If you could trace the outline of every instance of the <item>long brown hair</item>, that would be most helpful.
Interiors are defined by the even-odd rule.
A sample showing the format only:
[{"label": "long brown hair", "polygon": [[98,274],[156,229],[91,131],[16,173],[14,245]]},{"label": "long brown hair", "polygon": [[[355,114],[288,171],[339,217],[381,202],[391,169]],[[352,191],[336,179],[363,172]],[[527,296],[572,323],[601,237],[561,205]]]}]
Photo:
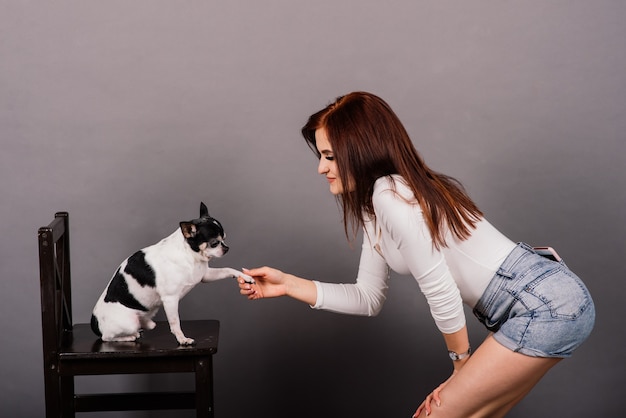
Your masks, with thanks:
[{"label": "long brown hair", "polygon": [[460,240],[468,239],[477,221],[482,217],[482,213],[466,193],[462,185],[454,178],[434,171],[427,166],[415,148],[405,128],[387,103],[379,97],[367,92],[354,92],[340,97],[325,108],[312,115],[302,130],[302,134],[310,147],[320,159],[320,154],[316,147],[315,130],[323,128],[332,147],[340,179],[344,186],[354,186],[337,197],[343,209],[344,228],[348,237],[348,224],[353,226],[352,235],[365,224],[364,214],[375,217],[372,199],[374,184],[378,178],[395,174],[402,176],[414,194],[423,211],[436,248],[446,247],[444,225]]}]

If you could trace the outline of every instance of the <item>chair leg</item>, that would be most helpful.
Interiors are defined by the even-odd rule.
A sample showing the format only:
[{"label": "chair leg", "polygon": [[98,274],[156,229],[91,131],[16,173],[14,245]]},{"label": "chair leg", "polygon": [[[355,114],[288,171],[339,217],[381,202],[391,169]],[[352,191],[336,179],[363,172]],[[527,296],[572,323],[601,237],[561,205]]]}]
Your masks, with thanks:
[{"label": "chair leg", "polygon": [[62,418],[75,418],[75,407],[74,398],[75,394],[74,377],[72,376],[63,376],[59,378],[60,382],[60,395],[62,414]]},{"label": "chair leg", "polygon": [[212,356],[207,356],[196,361],[196,370],[195,374],[196,380],[196,414],[197,418],[214,418],[213,380],[212,377],[213,372],[212,367]]},{"label": "chair leg", "polygon": [[60,379],[53,368],[51,367],[46,369],[44,374],[45,386],[45,409],[47,418],[62,418],[61,410],[60,383]]}]

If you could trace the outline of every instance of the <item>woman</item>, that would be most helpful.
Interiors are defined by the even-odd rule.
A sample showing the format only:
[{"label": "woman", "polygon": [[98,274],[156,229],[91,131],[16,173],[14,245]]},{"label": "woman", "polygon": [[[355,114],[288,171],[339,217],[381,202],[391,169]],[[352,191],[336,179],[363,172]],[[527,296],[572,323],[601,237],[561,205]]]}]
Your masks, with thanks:
[{"label": "woman", "polygon": [[[561,359],[569,356],[590,334],[595,318],[593,302],[583,283],[564,264],[539,256],[526,244],[515,244],[492,226],[456,180],[431,170],[416,151],[405,129],[388,104],[370,93],[356,92],[339,98],[327,107],[311,116],[301,132],[319,159],[318,173],[327,178],[331,191],[342,204],[345,234],[354,237],[359,227],[364,230],[361,258],[355,284],[341,284],[312,281],[266,267],[245,271],[256,279],[255,285],[239,281],[240,292],[251,300],[287,295],[319,309],[358,315],[377,315],[385,299],[389,267],[400,274],[410,274],[416,279],[429,304],[432,316],[446,343],[454,368],[451,376],[427,396],[413,417],[502,417],[526,395],[545,373]],[[462,302],[472,307],[477,318],[492,332],[474,353],[470,346]]]}]

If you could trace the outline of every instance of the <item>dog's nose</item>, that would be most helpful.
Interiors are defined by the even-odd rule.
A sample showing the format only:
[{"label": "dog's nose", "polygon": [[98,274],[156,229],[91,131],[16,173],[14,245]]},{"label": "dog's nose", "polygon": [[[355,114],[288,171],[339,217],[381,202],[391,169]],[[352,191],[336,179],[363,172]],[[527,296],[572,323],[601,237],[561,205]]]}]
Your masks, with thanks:
[{"label": "dog's nose", "polygon": [[221,245],[223,249],[223,253],[226,254],[228,252],[229,248],[223,241],[221,244]]}]

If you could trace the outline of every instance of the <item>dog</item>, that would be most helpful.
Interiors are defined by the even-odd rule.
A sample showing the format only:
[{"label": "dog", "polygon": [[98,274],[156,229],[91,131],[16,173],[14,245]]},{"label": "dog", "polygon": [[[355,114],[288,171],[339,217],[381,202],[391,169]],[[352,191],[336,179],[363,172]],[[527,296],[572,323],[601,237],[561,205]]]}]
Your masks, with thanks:
[{"label": "dog", "polygon": [[220,222],[210,216],[206,205],[201,201],[199,219],[180,222],[179,228],[170,235],[159,242],[138,251],[122,262],[98,300],[92,312],[91,327],[94,333],[104,341],[134,341],[138,339],[142,330],[151,330],[157,325],[152,319],[162,305],[171,330],[180,345],[194,345],[194,340],[185,336],[181,328],[178,309],[180,300],[194,287],[201,282],[205,283],[232,277],[242,277],[251,284],[255,281],[249,276],[232,268],[211,268],[208,264],[213,257],[221,257],[227,253],[229,249],[224,240],[225,236],[224,230]]}]

